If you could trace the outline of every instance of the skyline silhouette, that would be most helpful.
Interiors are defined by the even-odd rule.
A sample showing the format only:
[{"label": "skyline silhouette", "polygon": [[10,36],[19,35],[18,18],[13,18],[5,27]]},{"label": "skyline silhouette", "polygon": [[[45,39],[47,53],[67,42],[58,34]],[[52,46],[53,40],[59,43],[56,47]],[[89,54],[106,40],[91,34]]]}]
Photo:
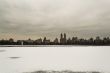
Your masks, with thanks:
[{"label": "skyline silhouette", "polygon": [[37,39],[35,40],[33,40],[30,38],[26,40],[21,40],[21,39],[16,41],[12,38],[8,39],[9,40],[1,39],[0,41],[0,45],[110,45],[110,38],[108,37],[99,38],[101,37],[99,36],[95,37],[97,38],[92,38],[92,37],[88,39],[82,38],[78,38],[77,36],[69,37],[68,39],[66,33],[61,33],[59,37],[60,38],[56,37],[54,38],[53,41],[46,37]]}]

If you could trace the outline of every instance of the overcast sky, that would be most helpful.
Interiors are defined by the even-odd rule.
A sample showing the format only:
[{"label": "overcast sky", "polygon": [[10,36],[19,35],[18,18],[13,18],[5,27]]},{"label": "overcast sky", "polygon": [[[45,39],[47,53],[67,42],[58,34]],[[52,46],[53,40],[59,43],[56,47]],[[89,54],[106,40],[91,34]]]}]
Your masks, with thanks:
[{"label": "overcast sky", "polygon": [[110,0],[0,0],[0,38],[8,38],[12,37],[16,39],[26,39],[30,37],[30,38],[35,39],[35,38],[47,36],[48,38],[52,38],[59,37],[59,35],[62,31],[63,32],[67,33],[68,37],[76,36],[81,37],[87,38],[89,37],[102,36],[100,37],[110,36],[110,32],[109,34],[110,28]]}]

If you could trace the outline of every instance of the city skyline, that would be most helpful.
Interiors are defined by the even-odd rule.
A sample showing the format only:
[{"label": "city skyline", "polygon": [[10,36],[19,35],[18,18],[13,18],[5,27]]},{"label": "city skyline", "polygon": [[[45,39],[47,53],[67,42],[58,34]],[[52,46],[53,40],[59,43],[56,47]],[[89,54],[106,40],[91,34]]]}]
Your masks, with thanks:
[{"label": "city skyline", "polygon": [[5,38],[5,39],[14,38],[15,40],[22,39],[29,39],[27,38],[35,39],[40,37],[42,38],[45,36],[51,39],[52,39],[55,37],[59,37],[59,34],[62,33],[68,33],[68,35],[67,37],[77,36],[80,38],[87,38],[94,37],[94,38],[98,36],[103,37],[110,37],[110,32],[109,34],[110,28],[110,20],[109,22],[110,16],[110,1],[108,0],[88,0],[90,1],[86,0],[82,1],[82,0],[45,0],[13,0],[7,1],[9,0],[0,0],[0,39]]},{"label": "city skyline", "polygon": [[60,36],[60,38],[55,37],[52,41],[51,39],[46,37],[42,38],[39,37],[39,39],[34,40],[30,38],[29,38],[25,40],[26,39],[21,40],[23,39],[17,40],[16,41],[12,38],[8,39],[9,40],[5,39],[1,39],[0,41],[0,45],[10,45],[14,46],[14,45],[18,46],[27,45],[104,45],[109,46],[110,44],[110,37],[105,37],[101,38],[100,36],[95,37],[97,38],[92,38],[92,37],[88,39],[82,38],[80,38],[76,36],[70,37],[68,39],[66,33],[61,33]]}]

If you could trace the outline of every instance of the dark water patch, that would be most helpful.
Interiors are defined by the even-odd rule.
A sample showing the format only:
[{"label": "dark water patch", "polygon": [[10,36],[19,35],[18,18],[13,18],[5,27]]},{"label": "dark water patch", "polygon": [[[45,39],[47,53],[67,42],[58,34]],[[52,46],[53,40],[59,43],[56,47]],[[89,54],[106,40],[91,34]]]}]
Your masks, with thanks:
[{"label": "dark water patch", "polygon": [[7,50],[0,50],[0,52],[5,52]]},{"label": "dark water patch", "polygon": [[19,57],[8,57],[11,59],[17,59],[21,57]]},{"label": "dark water patch", "polygon": [[67,70],[63,71],[54,71],[48,70],[50,71],[44,71],[43,70],[39,71],[29,72],[22,72],[25,73],[101,73],[103,72],[95,71],[71,71]]}]

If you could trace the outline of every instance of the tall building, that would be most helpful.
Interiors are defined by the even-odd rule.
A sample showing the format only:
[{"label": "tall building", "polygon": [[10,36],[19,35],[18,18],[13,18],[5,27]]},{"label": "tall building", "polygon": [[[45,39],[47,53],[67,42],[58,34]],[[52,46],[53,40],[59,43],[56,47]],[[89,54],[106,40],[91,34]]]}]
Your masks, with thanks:
[{"label": "tall building", "polygon": [[47,41],[46,37],[44,37],[43,42],[45,44],[50,44],[50,40],[48,39]]},{"label": "tall building", "polygon": [[60,42],[62,45],[63,41],[63,36],[61,32],[60,37]]},{"label": "tall building", "polygon": [[44,44],[46,40],[46,37],[44,37],[43,42]]},{"label": "tall building", "polygon": [[55,45],[56,44],[60,43],[58,41],[58,39],[57,37],[54,41]]},{"label": "tall building", "polygon": [[60,36],[61,38],[62,40],[63,38],[62,32]]},{"label": "tall building", "polygon": [[61,32],[60,39],[60,44],[66,44],[67,41],[66,36],[65,32],[63,36]]},{"label": "tall building", "polygon": [[66,37],[66,33],[64,33],[64,40],[65,44],[67,41]]},{"label": "tall building", "polygon": [[64,33],[64,39],[66,39],[66,33]]}]

